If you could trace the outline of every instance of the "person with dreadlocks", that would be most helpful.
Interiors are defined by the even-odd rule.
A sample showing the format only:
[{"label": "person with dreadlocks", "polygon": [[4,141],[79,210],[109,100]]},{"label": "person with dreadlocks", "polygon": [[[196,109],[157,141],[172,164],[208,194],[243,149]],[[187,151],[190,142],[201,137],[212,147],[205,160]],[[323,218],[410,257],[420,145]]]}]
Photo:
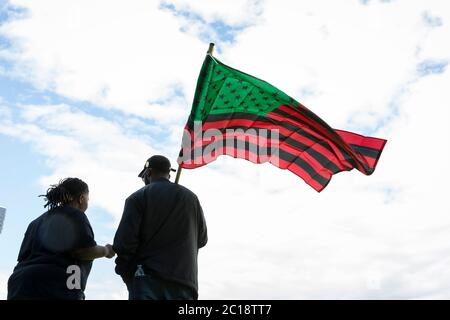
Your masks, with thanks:
[{"label": "person with dreadlocks", "polygon": [[67,300],[83,300],[86,284],[94,259],[105,257],[110,258],[114,257],[115,253],[111,245],[99,246],[94,239],[93,231],[85,212],[88,208],[89,194],[88,184],[77,178],[67,178],[62,180],[56,185],[51,185],[44,196],[47,203],[43,206],[49,210],[30,223],[24,237],[18,256],[18,263],[8,281],[8,300],[50,299]]}]

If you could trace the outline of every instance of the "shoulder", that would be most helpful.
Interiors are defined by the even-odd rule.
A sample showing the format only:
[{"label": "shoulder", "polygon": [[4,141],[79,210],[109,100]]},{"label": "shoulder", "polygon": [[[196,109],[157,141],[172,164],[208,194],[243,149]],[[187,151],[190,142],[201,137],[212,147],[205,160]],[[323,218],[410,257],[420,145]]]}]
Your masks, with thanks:
[{"label": "shoulder", "polygon": [[64,206],[62,207],[58,207],[46,213],[46,214],[50,215],[61,215],[65,217],[65,219],[68,219],[76,222],[90,225],[89,219],[88,218],[86,214],[82,211],[78,209],[68,206]]},{"label": "shoulder", "polygon": [[42,214],[36,218],[34,220],[30,222],[29,227],[32,227],[39,224],[45,217],[48,213],[49,212],[46,212]]},{"label": "shoulder", "polygon": [[185,186],[168,181],[164,181],[162,182],[155,182],[143,187],[132,194],[127,198],[127,201],[139,202],[144,199],[151,194],[157,195],[163,193],[176,194],[180,194],[187,198],[191,198],[198,201],[197,195]]},{"label": "shoulder", "polygon": [[198,197],[197,196],[193,191],[182,185],[176,184],[173,183],[174,187],[175,188],[184,196],[193,200],[198,201]]},{"label": "shoulder", "polygon": [[130,210],[134,210],[133,208],[137,209],[141,209],[145,206],[147,194],[146,196],[146,187],[144,187],[134,192],[126,198],[125,203],[125,210],[130,211]]},{"label": "shoulder", "polygon": [[52,209],[45,212],[40,215],[32,221],[30,222],[28,226],[28,230],[32,230],[34,228],[38,228],[39,226],[40,225],[47,220],[56,209],[57,208],[53,209]]},{"label": "shoulder", "polygon": [[25,234],[26,236],[32,234],[34,234],[36,229],[38,228],[41,223],[41,222],[46,214],[45,212],[44,214],[43,214],[36,218],[28,224],[27,228],[25,232]]},{"label": "shoulder", "polygon": [[126,202],[137,202],[141,201],[144,197],[145,193],[145,188],[146,188],[145,186],[134,192],[129,196],[126,198]]}]

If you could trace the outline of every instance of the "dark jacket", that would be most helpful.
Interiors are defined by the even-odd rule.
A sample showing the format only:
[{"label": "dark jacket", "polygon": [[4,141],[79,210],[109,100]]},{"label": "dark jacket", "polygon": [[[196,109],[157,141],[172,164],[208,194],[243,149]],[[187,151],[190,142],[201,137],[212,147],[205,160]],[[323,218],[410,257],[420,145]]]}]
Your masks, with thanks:
[{"label": "dark jacket", "polygon": [[[25,234],[18,257],[18,263],[8,282],[8,299],[84,299],[84,292],[88,276],[92,266],[92,261],[80,261],[72,257],[72,252],[78,249],[92,247],[96,245],[93,232],[87,217],[82,211],[68,206],[53,208],[30,223]],[[76,265],[80,268],[80,289],[68,289],[67,284],[68,277],[72,274],[67,273],[68,267]]]},{"label": "dark jacket", "polygon": [[158,179],[134,193],[126,200],[123,215],[115,237],[113,247],[117,254],[116,263],[116,273],[122,276],[125,283],[129,283],[136,270],[136,265],[141,264],[146,272],[162,278],[183,284],[198,291],[198,272],[197,263],[198,249],[206,245],[207,241],[207,230],[202,208],[196,195],[185,187],[172,183],[166,179]]}]

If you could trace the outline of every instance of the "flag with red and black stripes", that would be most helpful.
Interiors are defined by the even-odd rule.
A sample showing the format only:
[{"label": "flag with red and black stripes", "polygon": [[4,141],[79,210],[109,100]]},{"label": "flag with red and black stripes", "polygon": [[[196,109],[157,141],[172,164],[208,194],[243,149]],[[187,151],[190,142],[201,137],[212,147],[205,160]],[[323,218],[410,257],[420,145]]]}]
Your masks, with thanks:
[{"label": "flag with red and black stripes", "polygon": [[354,168],[369,176],[373,172],[387,140],[369,137],[346,131],[333,129],[314,113],[304,106],[270,84],[226,65],[207,54],[198,79],[191,113],[185,127],[182,146],[178,160],[179,165],[183,168],[193,169],[208,164],[221,155],[227,155],[248,160],[257,163],[269,162],[282,169],[286,169],[296,174],[317,191],[323,190],[330,180],[332,175],[341,171],[348,171]]}]

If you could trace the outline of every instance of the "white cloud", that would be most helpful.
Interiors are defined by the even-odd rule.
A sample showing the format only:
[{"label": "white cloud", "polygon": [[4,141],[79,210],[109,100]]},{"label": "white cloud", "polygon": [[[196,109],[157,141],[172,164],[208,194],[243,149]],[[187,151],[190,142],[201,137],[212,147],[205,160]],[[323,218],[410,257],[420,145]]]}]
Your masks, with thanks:
[{"label": "white cloud", "polygon": [[128,293],[126,287],[118,276],[114,272],[114,261],[107,259],[100,259],[95,261],[86,287],[85,294],[87,300],[126,300],[128,297]]},{"label": "white cloud", "polygon": [[[43,178],[41,182],[43,187],[53,184],[63,177],[72,176],[77,176],[85,180],[90,186],[92,197],[92,203],[112,213],[116,218],[120,217],[126,195],[139,187],[139,181],[136,177],[148,155],[158,151],[155,148],[134,133],[121,127],[119,123],[115,123],[102,118],[93,116],[66,105],[29,105],[20,107],[23,121],[19,123],[0,121],[0,132],[31,143],[35,151],[45,156],[49,167],[53,170],[53,175]],[[116,181],[112,185],[111,181]]]},{"label": "white cloud", "polygon": [[180,121],[188,113],[189,103],[178,99],[164,106],[151,102],[173,95],[174,86],[181,85],[193,91],[198,70],[205,47],[198,39],[178,32],[178,22],[168,13],[158,10],[158,1],[136,1],[131,5],[125,1],[113,1],[97,0],[86,2],[60,1],[55,2],[50,0],[38,3],[33,1],[17,0],[13,4],[26,7],[28,11],[26,18],[13,20],[0,26],[0,34],[12,40],[14,47],[8,51],[4,51],[4,56],[14,61],[16,73],[39,88],[51,90],[61,95],[79,100],[87,100],[104,107],[163,121]]},{"label": "white cloud", "polygon": [[[444,39],[448,34],[448,27],[430,29],[423,22],[422,14],[426,9],[423,2],[411,1],[399,1],[391,3],[374,3],[369,6],[360,5],[357,1],[337,2],[323,1],[305,2],[283,1],[267,1],[261,19],[265,22],[260,25],[246,30],[237,37],[238,44],[225,51],[224,60],[237,68],[258,76],[276,85],[306,104],[335,127],[350,126],[360,129],[369,127],[375,121],[390,112],[389,103],[393,95],[400,90],[415,76],[415,64],[435,50],[437,57],[449,56]],[[356,122],[347,124],[348,119],[356,114],[372,114],[371,117],[358,117]],[[315,93],[304,97],[300,94],[305,87]],[[439,15],[446,13],[438,9],[432,11]]]},{"label": "white cloud", "polygon": [[[449,13],[444,2],[398,1],[390,3],[372,2],[367,7],[359,2],[324,2],[266,1],[256,24],[239,34],[234,45],[226,45],[219,59],[232,66],[271,82],[304,103],[335,127],[341,129],[374,129],[381,123],[376,135],[389,140],[375,173],[369,178],[358,172],[337,174],[324,192],[318,194],[291,173],[266,165],[259,165],[224,157],[209,166],[181,173],[181,182],[197,193],[204,207],[211,241],[200,253],[200,299],[315,298],[449,298],[450,279],[447,255],[450,205],[445,201],[449,174],[445,167],[450,157],[449,136],[450,71],[418,78],[416,64],[428,59],[449,60]],[[19,111],[22,118],[19,122],[3,121],[0,132],[31,142],[46,158],[54,174],[41,180],[45,186],[66,175],[80,175],[90,182],[93,202],[117,217],[122,209],[123,199],[140,183],[135,176],[145,158],[154,151],[160,151],[174,158],[177,154],[182,127],[188,108],[177,101],[168,106],[146,106],[147,101],[167,98],[174,87],[182,88],[190,102],[205,46],[179,30],[177,18],[140,2],[134,7],[117,2],[107,8],[100,1],[79,6],[82,23],[67,14],[65,4],[39,5],[24,1],[32,10],[31,18],[5,26],[2,31],[21,38],[24,51],[15,56],[17,66],[30,66],[28,77],[34,83],[40,82],[57,93],[119,109],[125,113],[163,120],[165,124],[153,123],[156,131],[170,128],[172,133],[160,144],[130,128],[143,119],[121,115],[115,120],[95,116],[66,105],[22,106]],[[219,6],[190,4],[191,9],[204,15],[206,20],[221,18],[231,24],[241,19]],[[102,298],[112,285],[91,282],[93,295]],[[440,17],[443,25],[431,27],[423,22],[424,12]],[[304,98],[299,95],[306,88],[313,93]],[[79,48],[96,48],[89,52]],[[175,2],[186,7],[187,2]]]},{"label": "white cloud", "polygon": [[231,25],[239,25],[253,24],[258,15],[262,13],[262,5],[263,1],[257,0],[246,0],[224,1],[216,1],[212,2],[207,0],[194,1],[178,0],[162,1],[162,3],[166,5],[173,5],[176,10],[183,12],[189,12],[197,15],[209,23],[219,20]]},{"label": "white cloud", "polygon": [[176,16],[180,24],[180,30],[186,33],[194,35],[205,41],[215,42],[219,44],[218,48],[221,49],[221,43],[234,43],[235,36],[244,29],[251,27],[259,23],[259,17],[262,13],[263,1],[259,0],[218,1],[211,2],[206,0],[196,1],[174,0],[176,1],[161,1],[160,8]]},{"label": "white cloud", "polygon": [[7,283],[10,275],[5,272],[0,272],[0,300],[6,300],[7,296]]}]

